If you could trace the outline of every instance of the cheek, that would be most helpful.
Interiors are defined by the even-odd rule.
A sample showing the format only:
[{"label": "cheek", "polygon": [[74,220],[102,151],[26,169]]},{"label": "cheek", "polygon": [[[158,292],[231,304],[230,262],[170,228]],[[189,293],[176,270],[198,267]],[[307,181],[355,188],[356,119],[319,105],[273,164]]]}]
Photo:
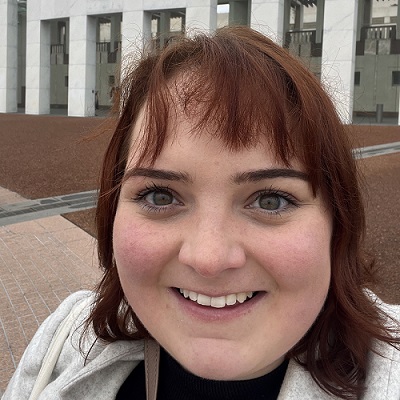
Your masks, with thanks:
[{"label": "cheek", "polygon": [[159,268],[161,268],[165,254],[166,249],[163,245],[163,241],[157,231],[149,229],[146,225],[139,222],[130,221],[121,216],[117,213],[114,224],[113,235],[113,244],[114,254],[120,275],[131,274],[135,274],[135,279],[139,279],[154,272]]},{"label": "cheek", "polygon": [[330,225],[310,223],[301,229],[292,226],[275,235],[268,245],[263,246],[264,250],[260,256],[263,261],[263,266],[275,279],[279,286],[290,289],[296,289],[305,288],[309,290],[325,290],[329,284],[331,268],[330,261],[330,242],[331,238]]}]

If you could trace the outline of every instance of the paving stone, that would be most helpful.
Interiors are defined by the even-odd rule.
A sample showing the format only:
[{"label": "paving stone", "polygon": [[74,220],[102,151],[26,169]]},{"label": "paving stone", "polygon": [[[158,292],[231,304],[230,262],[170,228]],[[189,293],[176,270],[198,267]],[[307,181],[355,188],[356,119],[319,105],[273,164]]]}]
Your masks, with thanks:
[{"label": "paving stone", "polygon": [[[100,277],[100,272],[97,267],[98,263],[96,258],[95,243],[92,237],[61,216],[55,216],[47,218],[0,227],[0,352],[2,361],[0,367],[0,391],[4,390],[25,348],[42,322],[70,293],[82,289],[91,289]],[[15,196],[0,188],[0,198],[15,201]]]}]

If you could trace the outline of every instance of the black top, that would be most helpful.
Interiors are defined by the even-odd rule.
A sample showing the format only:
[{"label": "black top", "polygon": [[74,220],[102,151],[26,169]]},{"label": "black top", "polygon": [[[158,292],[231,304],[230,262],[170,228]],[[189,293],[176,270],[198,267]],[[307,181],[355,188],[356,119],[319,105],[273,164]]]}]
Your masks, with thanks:
[{"label": "black top", "polygon": [[[248,380],[236,381],[216,381],[201,378],[192,374],[186,370],[165,351],[161,347],[158,393],[157,400],[221,400],[225,399],[234,400],[238,399],[243,400],[276,400],[280,390],[288,364],[287,359],[278,367],[270,373],[258,378]],[[144,360],[131,372],[121,387],[116,397],[116,400],[125,400],[129,399],[138,400],[146,400],[145,381]]]}]

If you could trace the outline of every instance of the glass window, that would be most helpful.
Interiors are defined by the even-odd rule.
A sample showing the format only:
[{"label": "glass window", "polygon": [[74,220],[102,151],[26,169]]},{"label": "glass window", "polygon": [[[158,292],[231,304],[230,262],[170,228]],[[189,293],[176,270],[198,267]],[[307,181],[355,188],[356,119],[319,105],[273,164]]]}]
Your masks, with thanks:
[{"label": "glass window", "polygon": [[392,86],[395,86],[400,85],[400,71],[392,71]]}]

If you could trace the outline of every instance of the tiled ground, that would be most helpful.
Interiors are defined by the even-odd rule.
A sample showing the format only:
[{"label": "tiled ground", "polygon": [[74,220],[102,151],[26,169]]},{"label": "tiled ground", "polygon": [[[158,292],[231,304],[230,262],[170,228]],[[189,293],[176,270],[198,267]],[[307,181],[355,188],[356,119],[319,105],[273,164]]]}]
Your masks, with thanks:
[{"label": "tiled ground", "polygon": [[[82,288],[91,288],[99,276],[93,238],[79,228],[59,215],[47,218],[0,227],[0,353],[1,357],[0,368],[0,395],[5,388],[26,346],[41,323],[58,305],[61,301],[71,293]],[[14,203],[25,200],[17,195],[0,187],[0,203]]]}]

